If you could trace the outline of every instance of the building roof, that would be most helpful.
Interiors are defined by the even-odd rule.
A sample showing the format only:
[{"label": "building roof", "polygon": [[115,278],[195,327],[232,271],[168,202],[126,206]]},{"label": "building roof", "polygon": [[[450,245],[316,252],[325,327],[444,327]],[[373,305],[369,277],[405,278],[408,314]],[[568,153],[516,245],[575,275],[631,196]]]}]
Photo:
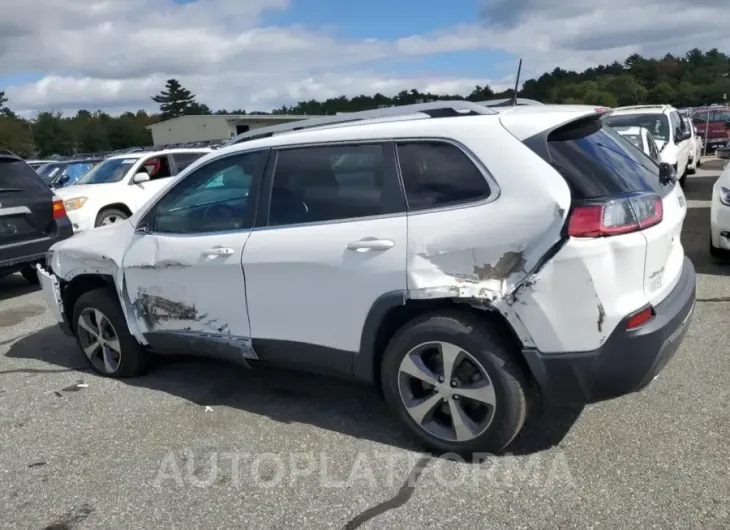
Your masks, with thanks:
[{"label": "building roof", "polygon": [[158,125],[167,124],[171,122],[186,119],[215,118],[219,119],[234,120],[253,119],[263,121],[282,121],[301,120],[319,117],[319,115],[289,115],[279,114],[275,115],[267,114],[209,114],[205,115],[186,115],[155,123],[146,127],[146,130]]}]

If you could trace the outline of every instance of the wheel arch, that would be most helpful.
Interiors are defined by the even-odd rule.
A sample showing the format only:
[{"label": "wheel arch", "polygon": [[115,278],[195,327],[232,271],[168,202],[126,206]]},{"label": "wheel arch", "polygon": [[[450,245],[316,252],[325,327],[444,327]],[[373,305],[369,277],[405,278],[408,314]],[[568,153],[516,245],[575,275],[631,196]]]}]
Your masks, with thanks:
[{"label": "wheel arch", "polygon": [[111,209],[115,209],[124,212],[129,217],[131,217],[133,213],[130,207],[126,203],[122,202],[117,202],[102,206],[98,211],[96,215],[94,221],[96,225],[101,215],[106,211]]},{"label": "wheel arch", "polygon": [[373,303],[364,323],[359,352],[353,358],[353,374],[358,379],[374,385],[381,391],[380,368],[385,350],[392,337],[406,324],[422,314],[440,310],[455,310],[474,315],[487,319],[496,324],[503,333],[504,338],[511,344],[515,359],[528,381],[533,382],[534,378],[522,353],[523,345],[511,325],[499,311],[479,308],[464,302],[449,298],[430,299],[420,300],[408,299],[405,292],[393,291],[382,295]]},{"label": "wheel arch", "polygon": [[69,325],[71,332],[75,334],[75,327],[72,322],[74,305],[79,298],[84,294],[93,290],[101,288],[106,288],[117,297],[114,285],[114,280],[111,275],[101,274],[79,274],[69,281],[62,284],[61,289],[64,313],[68,319]]}]

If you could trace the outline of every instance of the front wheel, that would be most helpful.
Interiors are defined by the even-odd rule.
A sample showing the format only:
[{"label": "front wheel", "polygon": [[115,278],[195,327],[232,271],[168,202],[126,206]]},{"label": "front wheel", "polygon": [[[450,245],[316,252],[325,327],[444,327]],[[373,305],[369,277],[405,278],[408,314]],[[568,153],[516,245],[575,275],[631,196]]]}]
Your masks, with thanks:
[{"label": "front wheel", "polygon": [[37,271],[33,266],[25,266],[21,271],[22,275],[26,281],[33,285],[37,285],[39,282]]},{"label": "front wheel", "polygon": [[468,455],[480,452],[496,453],[502,451],[516,436],[525,422],[527,411],[527,383],[512,355],[516,354],[501,335],[499,329],[490,322],[465,312],[450,311],[428,314],[414,320],[402,328],[391,341],[386,350],[381,369],[381,382],[386,399],[391,407],[420,442],[432,450]]},{"label": "front wheel", "polygon": [[97,218],[95,223],[95,227],[104,226],[115,224],[124,220],[128,218],[127,213],[117,209],[110,208],[100,212]]},{"label": "front wheel", "polygon": [[126,321],[118,302],[107,288],[100,288],[86,293],[79,297],[73,308],[73,326],[78,345],[84,354],[92,369],[99,374],[107,377],[120,378],[139,376],[146,372],[149,360],[149,355],[129,332]]}]

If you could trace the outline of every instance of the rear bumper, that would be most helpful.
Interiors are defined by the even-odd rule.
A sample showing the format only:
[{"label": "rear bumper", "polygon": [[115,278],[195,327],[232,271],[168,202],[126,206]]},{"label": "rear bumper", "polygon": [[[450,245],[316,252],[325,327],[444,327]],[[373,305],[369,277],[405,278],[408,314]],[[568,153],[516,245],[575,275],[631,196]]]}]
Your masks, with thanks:
[{"label": "rear bumper", "polygon": [[0,245],[0,270],[5,272],[19,270],[30,264],[44,261],[46,253],[54,243],[67,239],[73,235],[73,231],[70,220],[67,217],[56,221],[57,226],[55,231],[52,236],[35,239],[27,242],[14,243],[10,245]]},{"label": "rear bumper", "polygon": [[545,354],[533,349],[522,351],[545,399],[551,402],[587,404],[614,398],[637,391],[648,385],[661,372],[677,351],[690,324],[694,312],[696,285],[695,270],[690,260],[685,257],[682,273],[679,282],[667,298],[655,307],[656,316],[649,323],[635,330],[626,331],[626,321],[622,321],[599,349],[590,352]]}]

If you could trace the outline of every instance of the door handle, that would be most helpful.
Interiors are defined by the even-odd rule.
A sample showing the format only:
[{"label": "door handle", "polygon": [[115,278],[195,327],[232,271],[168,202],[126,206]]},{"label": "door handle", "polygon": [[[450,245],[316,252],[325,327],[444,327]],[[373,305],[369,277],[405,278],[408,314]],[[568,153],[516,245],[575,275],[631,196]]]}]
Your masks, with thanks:
[{"label": "door handle", "polygon": [[208,257],[225,256],[229,256],[234,254],[234,250],[232,248],[220,247],[213,247],[213,248],[203,251],[203,256]]},{"label": "door handle", "polygon": [[393,240],[387,239],[365,238],[358,241],[348,243],[347,248],[354,251],[363,252],[370,250],[387,250],[394,247],[395,243]]}]

